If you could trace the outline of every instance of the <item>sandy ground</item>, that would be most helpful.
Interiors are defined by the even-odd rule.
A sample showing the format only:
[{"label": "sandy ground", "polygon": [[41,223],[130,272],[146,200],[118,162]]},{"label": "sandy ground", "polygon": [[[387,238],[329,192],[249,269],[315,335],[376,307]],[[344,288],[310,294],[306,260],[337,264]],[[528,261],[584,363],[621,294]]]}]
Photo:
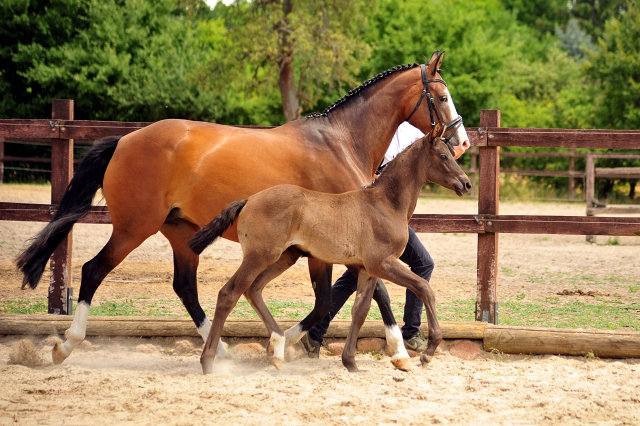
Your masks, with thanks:
[{"label": "sandy ground", "polygon": [[[262,356],[220,361],[215,375],[202,377],[198,360],[199,341],[191,339],[193,350],[183,353],[176,339],[91,339],[60,366],[50,364],[51,339],[30,337],[45,365],[33,368],[9,364],[9,354],[19,338],[0,336],[0,370],[5,386],[0,395],[0,424],[85,424],[89,422],[120,424],[276,424],[477,424],[481,422],[508,424],[640,424],[640,365],[637,360],[599,360],[586,357],[518,356],[484,353],[471,362],[460,359],[448,352],[453,342],[444,342],[441,354],[427,367],[404,373],[394,370],[385,354],[359,354],[357,360],[364,373],[348,374],[337,357],[323,351],[320,361],[301,358],[288,363],[282,371],[275,370]],[[609,237],[598,237],[598,244],[587,244],[582,236],[518,235],[500,235],[498,296],[502,300],[516,297],[534,301],[560,297],[564,301],[585,300],[585,296],[557,296],[564,290],[596,291],[622,303],[639,300],[634,286],[640,285],[640,237],[619,237],[617,245],[606,244]],[[157,304],[177,314],[183,314],[171,287],[172,272],[171,249],[160,233],[149,239],[109,275],[94,297],[94,304],[128,297],[144,304]],[[472,234],[420,234],[437,265],[431,281],[439,303],[476,298],[476,236]],[[20,291],[21,279],[11,261],[44,224],[21,222],[0,222],[0,300],[16,300],[46,297],[47,276],[36,290]],[[213,308],[218,290],[236,269],[242,256],[238,244],[222,241],[204,251],[199,272],[199,291],[203,306]],[[79,288],[80,266],[99,251],[110,235],[109,225],[77,225],[74,229],[73,267],[74,287]],[[314,301],[304,260],[267,287],[264,298],[308,302]],[[501,214],[584,215],[583,204],[525,203],[501,203]],[[472,199],[426,199],[419,200],[418,213],[477,213],[477,202]],[[0,185],[0,201],[48,203],[49,187]],[[404,290],[389,284],[392,299],[403,300]],[[333,275],[340,275],[344,269],[336,266]]]}]

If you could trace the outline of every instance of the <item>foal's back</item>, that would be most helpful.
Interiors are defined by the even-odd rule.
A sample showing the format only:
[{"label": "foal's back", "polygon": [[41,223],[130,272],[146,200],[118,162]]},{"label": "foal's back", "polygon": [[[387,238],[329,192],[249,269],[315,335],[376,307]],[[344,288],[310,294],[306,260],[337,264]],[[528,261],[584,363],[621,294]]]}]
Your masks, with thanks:
[{"label": "foal's back", "polygon": [[279,185],[256,194],[250,198],[238,217],[238,235],[245,257],[258,255],[276,258],[289,247],[294,246],[305,254],[329,263],[353,265],[363,265],[373,258],[380,260],[389,256],[391,251],[400,256],[408,238],[406,218],[391,218],[380,210],[387,211],[381,191],[373,186],[339,194],[331,194],[309,190],[293,185]]}]

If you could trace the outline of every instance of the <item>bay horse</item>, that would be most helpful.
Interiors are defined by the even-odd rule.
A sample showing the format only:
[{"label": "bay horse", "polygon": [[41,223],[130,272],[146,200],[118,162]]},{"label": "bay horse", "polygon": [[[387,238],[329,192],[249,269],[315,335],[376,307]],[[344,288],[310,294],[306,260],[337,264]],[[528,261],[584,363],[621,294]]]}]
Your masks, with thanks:
[{"label": "bay horse", "polygon": [[[448,123],[450,148],[459,156],[469,147],[469,141],[446,86],[439,74],[444,52],[435,51],[428,65],[402,65],[379,74],[351,91],[324,111],[271,129],[251,129],[174,119],[160,121],[122,137],[107,138],[96,143],[79,165],[53,218],[18,257],[16,263],[24,275],[23,286],[36,287],[52,253],[80,218],[86,213],[97,190],[101,187],[111,216],[113,230],[109,241],[95,257],[83,265],[78,303],[72,324],[65,334],[65,342],[53,348],[53,363],[62,363],[84,338],[92,297],[102,281],[128,254],[145,240],[159,231],[169,240],[173,251],[174,265],[173,287],[195,324],[201,337],[206,340],[211,324],[198,302],[197,269],[200,259],[187,247],[187,241],[202,225],[207,223],[232,201],[247,197],[269,187],[289,183],[324,192],[337,193],[345,192],[369,184],[399,124],[406,120],[427,134],[437,121]],[[329,311],[332,265],[315,259],[309,259],[309,271],[316,299],[313,311],[298,325],[306,331]],[[222,237],[238,242],[237,229],[232,225]],[[252,300],[249,293],[246,298],[254,305],[264,305],[263,300]],[[283,256],[282,263],[291,262],[292,257]]]},{"label": "bay horse", "polygon": [[[358,279],[356,299],[352,309],[352,321],[342,358],[343,365],[351,372],[358,371],[355,361],[355,352],[358,333],[367,315],[378,276],[412,290],[425,303],[429,330],[427,351],[423,354],[425,362],[432,357],[442,338],[435,310],[435,298],[429,282],[402,266],[398,260],[404,250],[408,240],[408,223],[415,209],[419,193],[425,182],[433,182],[453,190],[460,196],[470,191],[471,183],[443,142],[437,129],[443,129],[438,123],[435,129],[401,153],[389,164],[373,184],[367,187],[340,194],[319,192],[292,185],[281,185],[264,190],[245,199],[231,203],[219,216],[203,227],[190,239],[189,246],[198,255],[237,221],[237,232],[243,253],[242,263],[236,272],[219,292],[212,326],[201,357],[204,374],[212,374],[216,348],[226,319],[240,297],[253,285],[263,288],[260,275],[278,262],[284,252],[292,248],[309,257],[331,264],[344,264]],[[387,330],[387,336],[400,336],[390,341],[396,350],[391,362],[399,369],[409,370],[409,356],[403,344],[399,328],[396,324],[393,330]],[[270,343],[274,350],[273,361],[278,369],[284,360],[285,335],[272,331]],[[260,315],[272,317],[268,310]]]}]

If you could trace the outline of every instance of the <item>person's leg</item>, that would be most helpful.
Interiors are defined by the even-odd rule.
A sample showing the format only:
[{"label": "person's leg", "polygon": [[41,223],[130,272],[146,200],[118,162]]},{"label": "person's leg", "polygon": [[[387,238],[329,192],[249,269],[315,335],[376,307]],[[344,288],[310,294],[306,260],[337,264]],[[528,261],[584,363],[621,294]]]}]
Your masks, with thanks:
[{"label": "person's leg", "polygon": [[[418,238],[414,230],[409,226],[409,239],[404,252],[400,257],[400,260],[407,264],[413,272],[425,280],[429,281],[435,265],[427,250]],[[402,333],[404,341],[409,341],[417,334],[421,336],[420,331],[421,317],[423,306],[423,302],[411,291],[407,289],[403,321]]]},{"label": "person's leg", "polygon": [[330,312],[321,320],[312,327],[307,333],[308,339],[303,338],[303,343],[307,351],[311,352],[315,350],[317,352],[331,321],[337,314],[349,298],[357,289],[357,279],[348,270],[331,286],[331,295],[332,299]]}]

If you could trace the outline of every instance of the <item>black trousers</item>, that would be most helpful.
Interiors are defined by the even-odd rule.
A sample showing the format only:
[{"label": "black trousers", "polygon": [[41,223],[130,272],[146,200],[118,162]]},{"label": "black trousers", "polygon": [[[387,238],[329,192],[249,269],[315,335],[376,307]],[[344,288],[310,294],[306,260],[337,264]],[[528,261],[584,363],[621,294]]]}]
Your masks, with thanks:
[{"label": "black trousers", "polygon": [[[331,289],[332,301],[330,313],[312,327],[309,331],[309,337],[318,342],[322,341],[331,321],[337,314],[349,298],[357,289],[357,279],[347,270],[334,284]],[[410,267],[411,271],[428,281],[429,281],[435,265],[430,255],[418,238],[414,230],[409,226],[409,239],[404,251],[399,259]],[[423,302],[414,293],[407,289],[403,320],[405,324],[402,328],[402,335],[405,340],[411,338],[416,332],[420,331],[421,318],[423,307]],[[378,280],[375,292],[382,291],[388,293],[382,281]],[[390,300],[388,295],[381,300]],[[375,296],[376,301],[381,299]]]}]

